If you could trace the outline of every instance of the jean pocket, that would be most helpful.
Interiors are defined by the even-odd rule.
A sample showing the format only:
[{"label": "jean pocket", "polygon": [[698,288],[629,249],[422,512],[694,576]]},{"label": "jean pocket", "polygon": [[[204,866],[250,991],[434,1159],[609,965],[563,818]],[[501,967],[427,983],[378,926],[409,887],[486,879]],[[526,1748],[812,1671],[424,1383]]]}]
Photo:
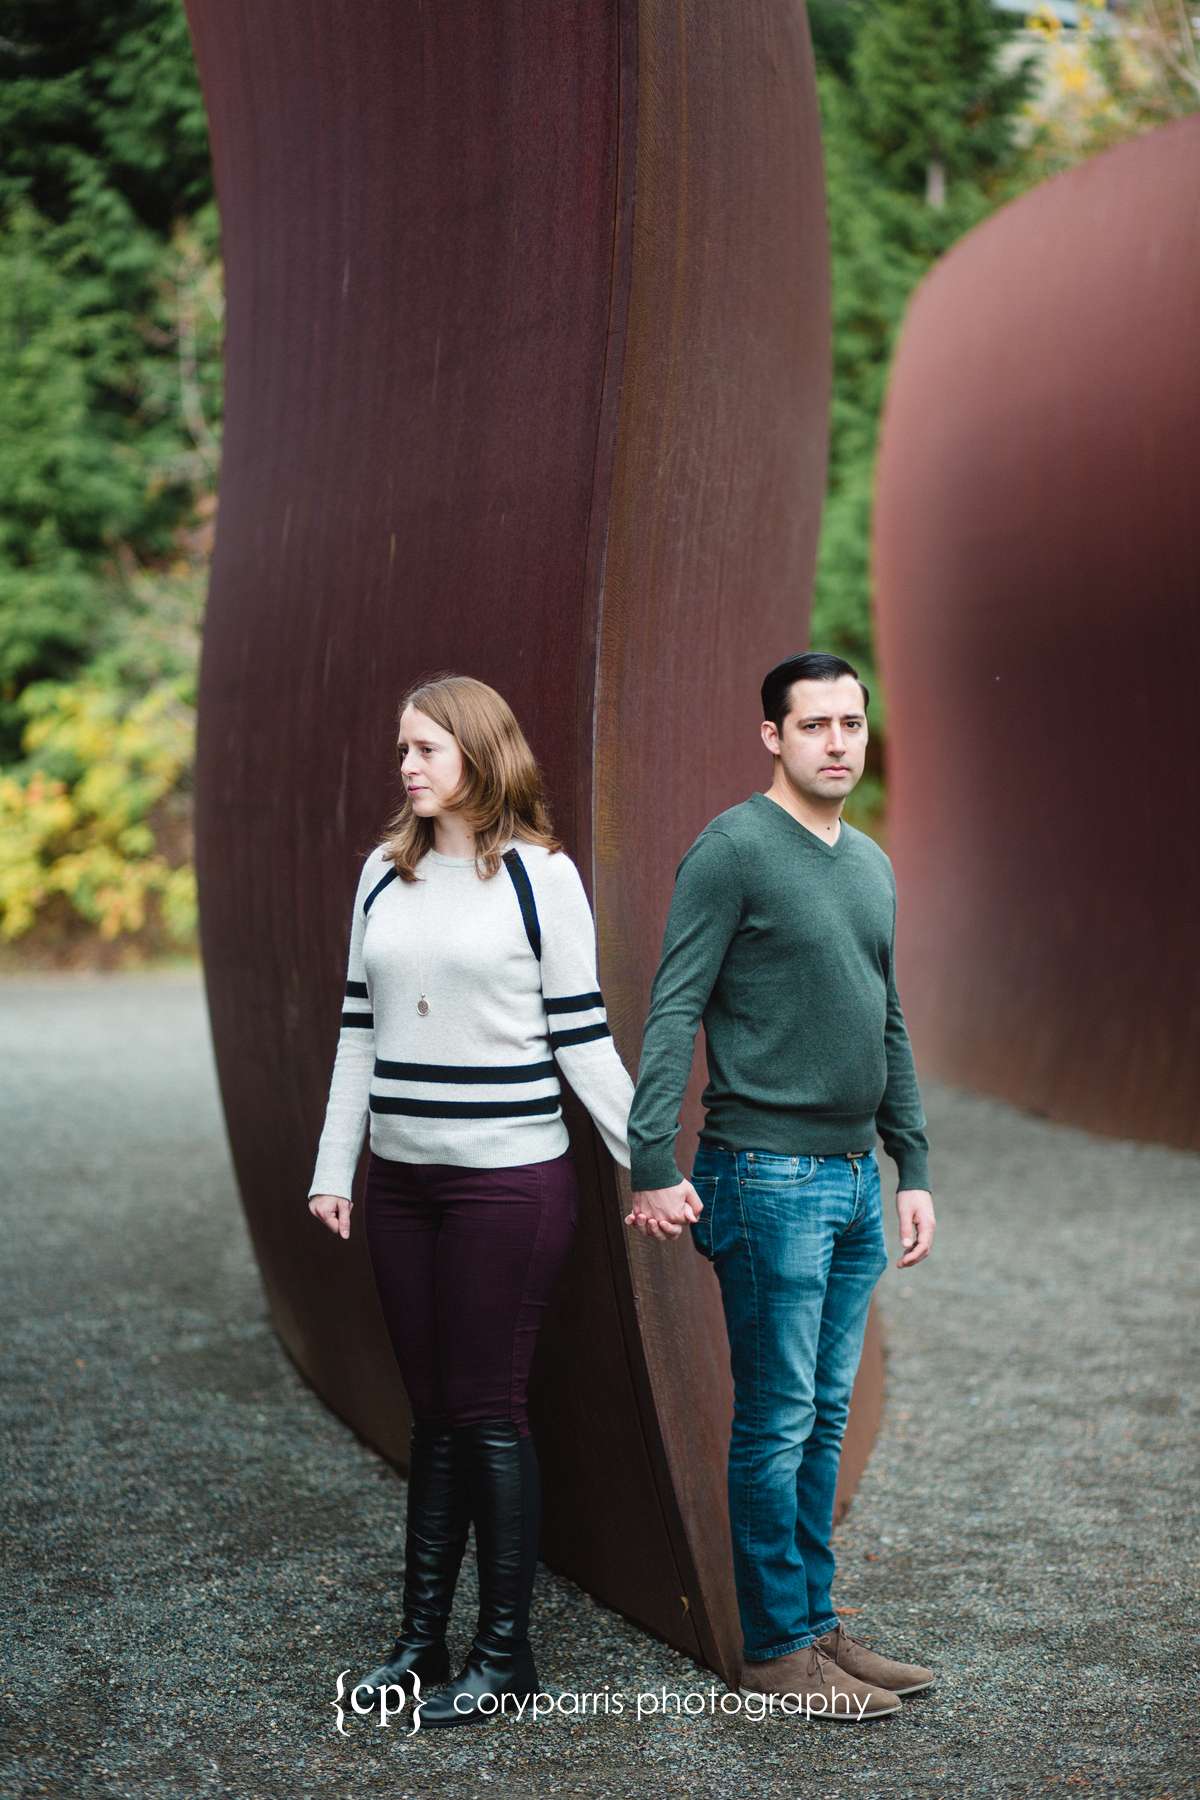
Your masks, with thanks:
[{"label": "jean pocket", "polygon": [[718,1177],[692,1173],[689,1179],[701,1203],[701,1211],[698,1220],[689,1227],[694,1247],[711,1262],[713,1255],[713,1228],[717,1197]]},{"label": "jean pocket", "polygon": [[759,1151],[746,1151],[745,1156],[745,1172],[742,1176],[743,1185],[767,1187],[797,1187],[805,1185],[815,1177],[819,1166],[819,1158],[815,1155],[784,1155]]}]

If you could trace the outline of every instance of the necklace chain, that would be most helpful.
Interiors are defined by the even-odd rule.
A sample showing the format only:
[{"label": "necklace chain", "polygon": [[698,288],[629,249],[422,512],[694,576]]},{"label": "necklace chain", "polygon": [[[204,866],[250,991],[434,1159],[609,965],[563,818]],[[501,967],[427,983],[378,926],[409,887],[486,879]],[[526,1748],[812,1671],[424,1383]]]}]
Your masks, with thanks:
[{"label": "necklace chain", "polygon": [[427,915],[429,876],[427,871],[420,879],[423,887],[417,945],[418,965],[419,997],[416,1010],[420,1016],[424,1017],[428,1015],[431,1009],[425,989],[425,933],[424,929]]}]

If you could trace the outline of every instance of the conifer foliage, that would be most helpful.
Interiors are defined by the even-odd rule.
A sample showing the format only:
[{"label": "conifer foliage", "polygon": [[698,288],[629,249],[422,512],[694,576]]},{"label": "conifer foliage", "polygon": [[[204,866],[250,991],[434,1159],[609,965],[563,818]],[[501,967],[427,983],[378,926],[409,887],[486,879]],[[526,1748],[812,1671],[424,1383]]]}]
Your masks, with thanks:
[{"label": "conifer foliage", "polygon": [[189,947],[194,939],[189,793],[198,639],[219,449],[221,398],[221,282],[205,120],[184,13],[177,0],[7,0],[0,42],[0,943],[43,949],[57,960],[96,959],[96,946]]}]

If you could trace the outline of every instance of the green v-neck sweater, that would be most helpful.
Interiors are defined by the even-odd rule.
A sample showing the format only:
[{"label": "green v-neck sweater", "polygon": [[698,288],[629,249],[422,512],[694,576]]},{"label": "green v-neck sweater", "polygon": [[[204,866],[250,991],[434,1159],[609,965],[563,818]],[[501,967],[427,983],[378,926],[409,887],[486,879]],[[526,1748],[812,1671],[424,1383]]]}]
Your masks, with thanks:
[{"label": "green v-neck sweater", "polygon": [[673,1151],[698,1028],[703,1021],[707,1044],[704,1136],[736,1149],[761,1149],[782,1154],[826,1154],[872,1149],[877,1131],[898,1169],[901,1188],[928,1188],[926,1123],[894,975],[896,888],[890,859],[871,838],[842,821],[837,842],[828,844],[760,791],[712,819],[679,864],[651,1001],[628,1129],[634,1191],[671,1187],[682,1179]]}]

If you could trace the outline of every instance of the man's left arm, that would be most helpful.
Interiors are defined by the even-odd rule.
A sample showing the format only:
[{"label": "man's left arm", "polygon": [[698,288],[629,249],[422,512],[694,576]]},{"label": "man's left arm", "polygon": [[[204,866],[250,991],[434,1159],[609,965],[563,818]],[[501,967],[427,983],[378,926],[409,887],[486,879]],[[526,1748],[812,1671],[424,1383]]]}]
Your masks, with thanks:
[{"label": "man's left arm", "polygon": [[910,1041],[898,993],[895,976],[895,907],[894,903],[888,962],[885,1032],[887,1079],[875,1120],[886,1153],[896,1164],[899,1180],[896,1200],[903,1251],[897,1266],[907,1267],[923,1259],[931,1248],[935,1222],[929,1184],[926,1121],[920,1095]]}]

